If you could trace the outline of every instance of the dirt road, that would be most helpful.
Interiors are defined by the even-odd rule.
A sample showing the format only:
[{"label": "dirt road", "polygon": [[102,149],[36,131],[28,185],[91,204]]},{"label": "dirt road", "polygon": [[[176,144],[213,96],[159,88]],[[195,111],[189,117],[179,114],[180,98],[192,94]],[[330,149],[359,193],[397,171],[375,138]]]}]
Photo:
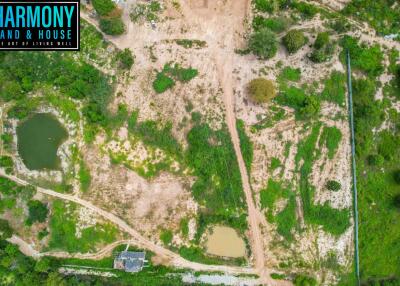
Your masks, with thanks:
[{"label": "dirt road", "polygon": [[[108,220],[118,226],[122,230],[128,233],[133,238],[132,242],[136,245],[154,252],[168,264],[178,268],[188,268],[197,271],[217,271],[232,274],[256,274],[255,270],[251,268],[219,265],[206,265],[189,261],[183,258],[171,251],[148,240],[131,227],[124,221],[115,215],[104,210],[94,205],[93,204],[78,197],[66,194],[59,193],[52,190],[37,187],[38,192],[46,195],[73,202],[89,209],[96,213],[98,215]],[[15,176],[5,174],[3,171],[0,171],[0,175],[22,185],[29,185],[29,183]]]}]

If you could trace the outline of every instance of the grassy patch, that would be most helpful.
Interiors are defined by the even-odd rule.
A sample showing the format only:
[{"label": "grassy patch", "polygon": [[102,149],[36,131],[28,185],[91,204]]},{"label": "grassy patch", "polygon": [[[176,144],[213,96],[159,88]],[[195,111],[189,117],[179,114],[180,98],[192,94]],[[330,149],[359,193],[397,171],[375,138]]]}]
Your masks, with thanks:
[{"label": "grassy patch", "polygon": [[303,206],[304,218],[307,223],[321,225],[324,230],[334,235],[341,235],[350,225],[350,209],[341,209],[343,210],[334,209],[326,203],[323,205],[315,205],[313,202],[313,198],[315,190],[314,186],[310,184],[309,179],[314,161],[320,156],[320,152],[316,148],[321,127],[321,123],[317,123],[312,128],[310,135],[298,144],[298,151],[295,158],[296,168],[300,173],[300,180],[299,189]]},{"label": "grassy patch", "polygon": [[[289,241],[293,240],[292,232],[296,224],[296,218],[295,207],[296,209],[295,195],[290,189],[283,186],[282,183],[270,179],[266,189],[261,190],[260,195],[260,199],[262,208],[267,209],[267,219],[271,222],[275,222],[277,225],[277,232],[284,237]],[[284,209],[282,210],[274,216],[275,206],[276,202],[280,199],[286,199],[287,203]]]},{"label": "grassy patch", "polygon": [[117,230],[112,224],[98,224],[83,229],[80,238],[76,237],[76,229],[77,219],[75,216],[76,205],[72,204],[66,205],[62,200],[54,200],[52,210],[50,221],[50,232],[49,249],[65,250],[72,253],[75,252],[80,252],[84,253],[96,250],[96,244],[101,243],[109,244],[115,240],[117,234]]},{"label": "grassy patch", "polygon": [[79,172],[78,174],[81,187],[81,190],[86,193],[89,188],[91,183],[91,178],[90,171],[85,165],[83,161],[81,161],[80,166]]},{"label": "grassy patch", "polygon": [[342,139],[342,134],[340,130],[336,127],[334,126],[332,127],[324,126],[319,143],[320,146],[325,145],[328,150],[328,158],[332,160]]},{"label": "grassy patch", "polygon": [[250,139],[247,135],[245,129],[244,122],[241,120],[237,120],[237,128],[239,136],[240,142],[240,146],[244,161],[245,161],[246,167],[248,172],[250,173],[253,159],[253,145]]},{"label": "grassy patch", "polygon": [[221,265],[242,265],[246,262],[244,258],[228,259],[224,259],[213,256],[209,256],[205,255],[203,249],[202,249],[198,247],[181,247],[179,250],[179,255],[186,259],[190,261],[193,261],[204,264]]},{"label": "grassy patch", "polygon": [[340,106],[345,106],[346,92],[346,75],[337,71],[333,71],[330,76],[330,77],[325,80],[324,83],[324,88],[321,94],[322,99],[331,102],[338,104]]}]

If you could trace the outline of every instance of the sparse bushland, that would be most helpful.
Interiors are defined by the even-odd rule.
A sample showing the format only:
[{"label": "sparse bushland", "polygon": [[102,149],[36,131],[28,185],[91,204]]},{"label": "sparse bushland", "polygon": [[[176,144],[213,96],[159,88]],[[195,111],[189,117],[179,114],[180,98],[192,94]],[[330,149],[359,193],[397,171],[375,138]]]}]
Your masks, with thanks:
[{"label": "sparse bushland", "polygon": [[307,43],[307,39],[304,35],[302,31],[293,29],[295,30],[291,30],[283,37],[282,42],[286,48],[289,53],[292,54],[296,52],[300,49]]},{"label": "sparse bushland", "polygon": [[76,235],[77,215],[76,213],[77,207],[74,203],[65,204],[62,200],[54,200],[52,204],[52,210],[49,224],[50,226],[50,237],[48,247],[49,249],[64,250],[72,253],[77,252],[83,253],[95,250],[96,244],[101,243],[107,244],[113,242],[116,238],[118,230],[112,225],[108,223],[103,224],[97,223],[93,226],[81,229],[81,235],[78,239]]},{"label": "sparse bushland", "polygon": [[341,39],[340,44],[343,48],[341,55],[341,59],[344,64],[345,62],[345,52],[348,48],[351,58],[352,70],[359,70],[363,72],[368,76],[372,78],[380,75],[384,71],[383,60],[383,54],[381,49],[379,45],[374,45],[369,47],[365,44],[360,45],[356,39],[346,35]]},{"label": "sparse bushland", "polygon": [[395,0],[366,0],[362,1],[352,0],[348,4],[342,11],[343,15],[352,16],[358,18],[369,23],[378,33],[383,34],[395,34],[399,33],[400,29],[400,24],[398,20],[400,17],[400,7]]},{"label": "sparse bushland", "polygon": [[161,5],[159,1],[153,0],[146,3],[139,3],[135,6],[133,8],[130,13],[130,17],[132,22],[136,23],[140,23],[145,21],[150,22],[154,21],[155,22],[159,21],[159,13],[163,10]]},{"label": "sparse bushland", "polygon": [[177,44],[184,47],[184,48],[188,49],[192,48],[196,49],[200,49],[206,47],[208,42],[199,40],[181,39],[176,39],[175,42]]},{"label": "sparse bushland", "polygon": [[305,222],[316,225],[320,225],[325,231],[337,236],[340,235],[346,231],[350,225],[350,209],[341,209],[341,210],[332,208],[328,203],[322,205],[314,204],[313,199],[316,187],[310,184],[309,177],[312,171],[313,164],[321,155],[317,148],[316,148],[321,127],[321,123],[317,123],[312,127],[310,135],[298,143],[298,150],[295,159],[296,169],[300,174],[300,180],[299,187],[303,208]]},{"label": "sparse bushland", "polygon": [[271,58],[275,56],[278,48],[278,43],[275,35],[272,31],[267,28],[263,28],[258,31],[254,32],[250,37],[248,45],[249,50],[258,57],[262,59],[267,59]]},{"label": "sparse bushland", "polygon": [[259,104],[262,103],[270,102],[276,96],[276,92],[275,87],[271,80],[266,79],[262,78],[256,78],[258,79],[253,79],[248,85],[248,90],[250,97],[252,101]]}]

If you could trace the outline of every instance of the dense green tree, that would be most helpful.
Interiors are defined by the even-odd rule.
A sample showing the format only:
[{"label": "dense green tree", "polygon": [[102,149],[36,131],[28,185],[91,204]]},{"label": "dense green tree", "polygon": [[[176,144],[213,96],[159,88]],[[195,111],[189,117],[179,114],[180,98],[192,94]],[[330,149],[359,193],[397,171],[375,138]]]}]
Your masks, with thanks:
[{"label": "dense green tree", "polygon": [[26,222],[28,225],[32,225],[33,223],[38,222],[43,223],[46,219],[48,214],[48,210],[47,205],[39,201],[35,200],[32,200],[28,202],[29,214],[28,218]]},{"label": "dense green tree", "polygon": [[283,37],[283,43],[289,53],[293,53],[297,52],[300,48],[306,44],[307,40],[302,31],[294,29],[290,31]]},{"label": "dense green tree", "polygon": [[263,59],[268,59],[274,57],[277,51],[277,42],[275,34],[270,30],[267,28],[263,28],[258,31],[253,33],[250,37],[249,42],[249,47],[250,51],[251,51],[260,58]]},{"label": "dense green tree", "polygon": [[254,79],[249,83],[248,88],[249,93],[251,100],[257,103],[265,103],[270,101],[276,96],[276,92],[274,84],[269,80],[262,78],[256,78],[258,79]]},{"label": "dense green tree", "polygon": [[396,183],[400,185],[400,169],[398,170],[397,170],[393,173],[393,177]]},{"label": "dense green tree", "polygon": [[0,220],[0,239],[2,239],[4,240],[11,237],[13,232],[13,231],[9,224],[7,220],[1,219]]},{"label": "dense green tree", "polygon": [[110,35],[120,35],[124,33],[125,29],[124,23],[120,17],[113,17],[111,18],[101,18],[100,21],[100,28],[105,34]]},{"label": "dense green tree", "polygon": [[116,7],[115,3],[111,0],[93,0],[92,2],[93,6],[97,13],[101,16],[105,16],[111,13]]}]

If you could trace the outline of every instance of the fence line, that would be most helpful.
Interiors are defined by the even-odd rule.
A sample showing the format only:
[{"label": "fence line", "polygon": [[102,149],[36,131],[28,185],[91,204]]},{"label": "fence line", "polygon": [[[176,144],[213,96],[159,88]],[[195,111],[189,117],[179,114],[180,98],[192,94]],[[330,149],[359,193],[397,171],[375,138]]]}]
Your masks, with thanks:
[{"label": "fence line", "polygon": [[354,228],[354,234],[355,254],[354,252],[355,258],[355,271],[357,282],[356,282],[358,286],[360,285],[359,257],[359,252],[358,243],[359,245],[358,236],[358,205],[357,182],[356,170],[355,137],[354,127],[353,104],[352,88],[351,67],[351,63],[350,54],[349,50],[346,51],[347,67],[347,74],[348,96],[348,105],[349,119],[351,135],[352,171],[353,185],[353,194]]}]

